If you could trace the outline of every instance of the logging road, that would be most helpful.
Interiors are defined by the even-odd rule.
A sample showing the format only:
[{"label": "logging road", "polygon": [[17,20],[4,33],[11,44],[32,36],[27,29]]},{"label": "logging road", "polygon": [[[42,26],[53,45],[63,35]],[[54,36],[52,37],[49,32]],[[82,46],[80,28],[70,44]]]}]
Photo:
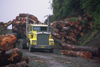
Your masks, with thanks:
[{"label": "logging road", "polygon": [[[21,49],[22,53],[23,51],[23,56],[29,57],[29,64],[28,62],[29,67],[100,67],[100,61],[99,61],[92,59],[86,59],[79,57],[68,57],[64,55],[62,55],[60,54],[60,50],[58,49],[54,49],[54,53],[50,53],[47,51],[41,51],[29,52],[28,49]],[[7,30],[8,35],[9,34],[12,33],[11,30]]]},{"label": "logging road", "polygon": [[47,51],[41,51],[29,52],[28,49],[21,49],[23,53],[23,55],[29,57],[30,58],[29,61],[30,61],[28,65],[30,66],[28,67],[34,67],[32,66],[37,67],[100,67],[100,63],[97,62],[99,61],[92,59],[86,59],[79,57],[68,57],[64,55],[60,55],[60,54],[56,52],[59,50],[55,49],[54,52],[55,53],[50,53]]}]

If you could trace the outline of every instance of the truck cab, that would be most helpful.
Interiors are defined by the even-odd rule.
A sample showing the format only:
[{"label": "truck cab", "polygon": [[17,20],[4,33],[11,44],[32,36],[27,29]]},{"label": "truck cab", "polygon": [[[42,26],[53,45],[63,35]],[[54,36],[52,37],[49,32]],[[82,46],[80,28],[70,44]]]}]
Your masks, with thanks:
[{"label": "truck cab", "polygon": [[49,32],[48,27],[49,29],[48,25],[42,24],[29,24],[29,30],[27,38],[27,46],[29,49],[29,51],[31,51],[35,49],[47,49],[51,52],[53,52],[54,42],[54,41],[51,35],[51,32]]}]

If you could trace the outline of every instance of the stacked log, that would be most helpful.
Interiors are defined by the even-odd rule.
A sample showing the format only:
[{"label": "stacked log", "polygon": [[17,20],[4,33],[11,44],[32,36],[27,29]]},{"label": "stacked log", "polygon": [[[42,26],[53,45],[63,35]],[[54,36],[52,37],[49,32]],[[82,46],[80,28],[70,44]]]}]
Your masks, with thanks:
[{"label": "stacked log", "polygon": [[63,54],[69,56],[78,57],[79,56],[85,58],[91,58],[96,57],[100,57],[100,46],[98,47],[92,47],[84,46],[80,46],[72,45],[62,41],[63,40],[58,39],[54,37],[53,37],[56,43],[57,41],[61,46],[62,50],[61,54]]},{"label": "stacked log", "polygon": [[100,46],[99,48],[95,47],[91,47],[83,46],[78,46],[72,45],[65,43],[61,43],[63,49],[67,50],[80,51],[86,51],[91,52],[92,56],[99,56],[100,53],[98,53],[100,50]]},{"label": "stacked log", "polygon": [[17,37],[16,39],[15,35],[11,34],[8,34],[4,35],[0,35],[0,51],[3,52],[1,51],[6,51],[15,47],[16,45]]},{"label": "stacked log", "polygon": [[[18,17],[17,15],[15,20],[14,18],[12,22],[13,26],[13,32],[18,34],[19,35],[22,33],[24,37],[25,35],[26,37],[26,26],[27,14],[21,13],[21,15],[20,13]],[[29,24],[32,23],[30,24],[37,23],[38,25],[39,22],[37,18],[38,17],[36,17],[33,15],[29,14]],[[20,37],[21,36],[19,36],[19,37]]]},{"label": "stacked log", "polygon": [[[59,43],[60,43],[60,44],[62,47],[62,54],[64,54],[68,56],[75,56],[75,57],[79,56],[85,58],[92,58],[92,56],[100,56],[100,47],[96,48],[98,47],[93,47],[81,46],[77,46],[73,45],[77,40],[78,39],[90,30],[94,28],[92,27],[93,25],[93,20],[90,15],[86,14],[83,16],[82,17],[78,16],[80,18],[78,20],[74,21],[73,20],[67,21],[65,20],[61,21],[63,20],[59,21],[55,21],[50,24],[52,27],[52,31],[53,29],[52,34],[52,35],[55,41]],[[82,20],[85,20],[87,22],[88,20],[88,23],[85,23],[83,24]]]},{"label": "stacked log", "polygon": [[66,50],[62,50],[62,53],[68,56],[77,57],[79,56],[85,58],[85,59],[90,58],[92,58],[92,54],[90,52],[86,51],[78,51]]},{"label": "stacked log", "polygon": [[[49,24],[52,26],[53,26],[53,28],[52,35],[57,38],[60,39],[62,39],[63,38],[65,42],[66,42],[70,44],[74,44],[77,40],[79,38],[89,31],[89,30],[93,29],[92,25],[93,27],[93,22],[89,20],[88,21],[90,22],[83,24],[82,22],[82,18],[80,22],[80,20],[74,20],[76,21],[70,20],[69,22],[65,20],[61,21],[63,20],[59,21],[55,21]],[[58,35],[60,36],[58,38],[55,34],[54,36],[55,33]],[[85,17],[87,16],[82,17],[84,18]],[[85,21],[87,21],[86,19]],[[87,14],[86,13],[86,15],[87,15]],[[83,19],[83,20],[84,20],[85,19]]]},{"label": "stacked log", "polygon": [[7,28],[10,24],[11,25],[12,22],[10,21],[6,23],[2,22],[0,22],[0,35],[5,34],[6,34]]},{"label": "stacked log", "polygon": [[[7,34],[5,35],[0,35],[0,67],[17,67],[17,66],[22,67],[27,67],[28,61],[28,59],[24,57],[22,57],[22,53],[20,49],[16,48],[15,49],[17,38],[16,39],[15,35],[11,34]],[[23,64],[23,62],[24,62],[24,63]],[[16,66],[14,66],[14,65],[15,65]]]}]

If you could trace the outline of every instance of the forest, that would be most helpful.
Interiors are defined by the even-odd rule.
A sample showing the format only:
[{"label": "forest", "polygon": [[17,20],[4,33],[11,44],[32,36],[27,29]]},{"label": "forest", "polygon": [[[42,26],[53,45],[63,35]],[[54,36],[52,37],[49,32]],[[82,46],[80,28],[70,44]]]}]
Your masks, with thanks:
[{"label": "forest", "polygon": [[[82,16],[86,13],[91,14],[89,15],[93,18],[94,22],[94,28],[96,29],[100,29],[100,18],[99,20],[100,16],[100,3],[99,5],[100,1],[100,0],[53,0],[52,4],[51,4],[53,11],[53,15],[50,15],[50,22],[53,22],[54,21],[66,19],[68,17],[78,17],[79,15]],[[46,21],[45,22],[46,24]]]}]

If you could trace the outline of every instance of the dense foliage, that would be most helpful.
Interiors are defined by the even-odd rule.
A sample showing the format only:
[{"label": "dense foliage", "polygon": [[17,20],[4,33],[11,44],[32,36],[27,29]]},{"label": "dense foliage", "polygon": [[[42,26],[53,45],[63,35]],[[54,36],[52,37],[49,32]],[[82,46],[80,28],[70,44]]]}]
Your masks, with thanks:
[{"label": "dense foliage", "polygon": [[87,13],[91,15],[92,15],[93,19],[94,17],[95,22],[94,27],[100,29],[100,18],[99,20],[100,16],[100,3],[99,5],[100,1],[100,0],[53,0],[52,6],[53,10],[53,14],[54,15],[50,16],[50,21],[60,20],[64,19],[68,17],[77,17],[78,15],[82,15],[81,16],[85,13]]},{"label": "dense foliage", "polygon": [[74,17],[80,14],[82,14],[83,10],[81,9],[80,0],[53,0],[52,8],[53,8],[54,19],[57,19],[55,20],[66,18],[68,16],[74,16]]},{"label": "dense foliage", "polygon": [[82,9],[84,9],[84,11],[92,15],[92,16],[95,20],[95,22],[94,27],[98,29],[100,29],[100,0],[81,0],[81,5],[82,3],[81,7],[82,5]]}]

